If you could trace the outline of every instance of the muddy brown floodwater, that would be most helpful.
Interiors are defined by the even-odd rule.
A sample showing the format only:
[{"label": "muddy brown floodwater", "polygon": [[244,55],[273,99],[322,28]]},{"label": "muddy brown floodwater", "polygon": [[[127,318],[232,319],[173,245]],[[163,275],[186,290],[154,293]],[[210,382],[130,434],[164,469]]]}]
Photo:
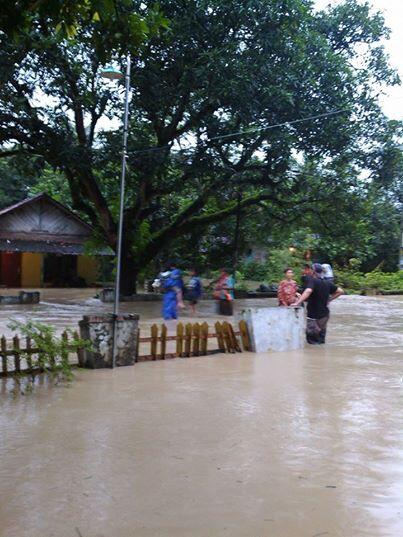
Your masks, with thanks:
[{"label": "muddy brown floodwater", "polygon": [[[13,397],[7,394],[7,384],[2,385],[0,424],[0,537],[357,537],[398,537],[403,535],[403,444],[402,411],[403,371],[403,297],[344,297],[333,304],[328,345],[284,353],[223,355],[145,363],[114,370],[80,371],[70,387],[55,387],[45,380],[32,394]],[[103,307],[92,300],[90,292],[46,292],[44,303],[29,310],[0,308],[0,333],[4,332],[8,316],[36,318],[54,322],[60,327],[74,323],[86,311],[100,311]],[[125,310],[141,311],[144,326],[158,315],[159,304],[125,305]],[[212,302],[202,304],[202,313],[211,319]],[[251,304],[239,301],[238,309]]]}]

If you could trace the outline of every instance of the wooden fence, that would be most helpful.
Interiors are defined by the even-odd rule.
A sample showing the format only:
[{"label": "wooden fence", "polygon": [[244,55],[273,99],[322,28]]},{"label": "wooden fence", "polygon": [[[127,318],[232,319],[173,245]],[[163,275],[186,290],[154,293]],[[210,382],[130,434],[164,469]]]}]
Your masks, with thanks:
[{"label": "wooden fence", "polygon": [[[154,323],[151,327],[151,332],[150,337],[139,337],[138,354],[136,361],[140,362],[154,360],[161,360],[178,357],[203,356],[218,353],[233,353],[251,350],[251,346],[246,322],[242,320],[239,323],[239,330],[235,331],[232,325],[227,322],[216,322],[214,326],[215,331],[209,334],[209,325],[205,322],[201,324],[197,323],[178,323],[176,331],[176,335],[168,335],[166,325],[162,324],[160,328]],[[141,356],[141,350],[145,344],[150,344],[150,353]],[[175,352],[167,352],[167,344],[171,341],[175,342]],[[215,338],[217,346],[212,348],[208,341]]]},{"label": "wooden fence", "polygon": [[[0,339],[0,377],[5,377],[23,372],[24,373],[31,373],[44,372],[47,368],[45,364],[41,365],[41,360],[32,360],[35,355],[39,358],[43,351],[33,346],[30,338],[22,339],[16,334],[9,343],[4,335]],[[69,343],[69,336],[67,332],[63,332],[61,338],[65,340],[67,350],[60,360],[61,362],[64,360],[69,361],[69,355],[68,347]],[[72,337],[76,340],[80,339],[76,331]],[[79,355],[81,351],[74,348],[75,352]],[[55,361],[48,366],[58,365]]]},{"label": "wooden fence", "polygon": [[[239,330],[235,331],[232,325],[227,322],[215,322],[213,333],[209,333],[209,325],[205,322],[201,324],[197,323],[178,323],[176,330],[176,335],[168,335],[167,325],[163,324],[159,328],[155,323],[151,327],[150,337],[140,337],[140,330],[138,338],[138,355],[135,361],[140,362],[152,360],[161,360],[179,357],[203,356],[218,353],[233,353],[251,350],[250,341],[246,322],[242,320],[239,324]],[[41,359],[33,360],[33,356],[40,357],[41,350],[33,346],[30,338],[22,339],[16,335],[9,342],[4,336],[0,338],[0,378],[15,374],[43,372],[47,369],[45,364],[41,365]],[[61,336],[65,341],[68,349],[69,335],[65,331]],[[169,342],[174,342],[174,352],[168,352]],[[149,354],[142,355],[141,350],[149,345]],[[69,354],[68,350],[60,360],[69,360]],[[77,353],[79,363],[81,350],[73,350]],[[74,332],[73,338],[78,341],[79,335]]]}]

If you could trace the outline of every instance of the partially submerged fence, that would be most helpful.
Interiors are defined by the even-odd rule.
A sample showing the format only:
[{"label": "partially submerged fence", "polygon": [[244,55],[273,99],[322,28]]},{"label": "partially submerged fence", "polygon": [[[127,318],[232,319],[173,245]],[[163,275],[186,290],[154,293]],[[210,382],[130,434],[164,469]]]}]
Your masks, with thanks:
[{"label": "partially submerged fence", "polygon": [[[239,323],[239,329],[235,330],[229,322],[216,322],[213,329],[206,323],[177,323],[176,335],[168,335],[168,330],[165,324],[159,326],[154,323],[151,327],[149,337],[141,337],[139,332],[136,362],[155,360],[161,360],[179,357],[204,356],[219,353],[233,353],[251,350],[251,346],[246,322],[242,320]],[[30,338],[21,338],[16,334],[10,341],[4,336],[0,338],[0,377],[23,373],[37,373],[43,372],[57,364],[55,358],[47,364],[41,358],[46,352],[34,346]],[[77,361],[80,362],[81,349],[77,349],[77,344],[74,348],[69,348],[69,341],[79,341],[79,336],[76,331],[71,337],[66,331],[61,336],[65,343],[65,350],[58,359],[60,363],[70,361],[69,355],[72,351],[77,354]],[[146,354],[141,353],[146,349]],[[168,348],[173,345],[173,349]]]},{"label": "partially submerged fence", "polygon": [[[69,354],[73,349],[69,349],[69,333],[63,332],[61,336],[65,343],[65,351],[58,359],[50,357],[48,365],[41,357],[45,354],[45,351],[34,346],[31,338],[20,338],[17,334],[9,342],[4,335],[0,339],[0,377],[5,377],[12,375],[23,373],[37,373],[44,372],[53,366],[69,361]],[[82,350],[74,348],[75,353],[76,351],[78,361]],[[79,340],[78,332],[75,332],[72,337],[75,341]]]},{"label": "partially submerged fence", "polygon": [[[214,326],[214,331],[209,334],[210,326],[205,322],[201,324],[197,323],[178,323],[176,330],[176,335],[168,335],[167,325],[162,324],[160,328],[155,323],[151,327],[151,332],[150,337],[139,337],[138,354],[136,361],[140,362],[154,360],[161,360],[178,357],[203,356],[219,353],[233,353],[245,351],[250,351],[251,347],[247,325],[242,319],[239,323],[239,330],[236,332],[231,324],[227,322],[216,322]],[[170,352],[166,349],[170,342],[174,342],[175,347],[174,352]],[[144,344],[149,344],[149,353],[141,355]],[[216,347],[212,347],[211,342],[215,339]]]}]

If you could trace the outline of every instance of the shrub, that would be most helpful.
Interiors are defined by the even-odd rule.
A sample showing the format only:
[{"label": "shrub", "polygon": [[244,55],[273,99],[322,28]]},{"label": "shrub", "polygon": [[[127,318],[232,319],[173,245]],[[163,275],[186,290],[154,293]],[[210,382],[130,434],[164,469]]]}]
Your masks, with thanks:
[{"label": "shrub", "polygon": [[[13,320],[7,325],[11,330],[16,331],[22,336],[31,339],[33,348],[38,349],[39,353],[31,355],[32,369],[36,369],[49,372],[60,382],[69,381],[73,379],[72,367],[69,361],[69,352],[76,352],[81,348],[90,348],[90,341],[73,338],[73,331],[66,329],[65,332],[72,337],[68,340],[55,334],[55,328],[54,326],[33,321],[24,322]],[[27,357],[28,353],[22,353],[22,357]]]},{"label": "shrub", "polygon": [[360,291],[364,291],[370,289],[389,292],[403,292],[403,271],[392,273],[387,273],[377,270],[367,273],[363,273],[349,269],[339,269],[335,271],[338,285],[347,289],[347,290]]},{"label": "shrub", "polygon": [[237,273],[237,280],[245,280],[243,279],[250,280],[261,281],[265,280],[266,275],[267,271],[266,264],[254,261],[245,261],[239,265]]},{"label": "shrub", "polygon": [[283,249],[274,249],[270,251],[266,264],[266,280],[268,284],[277,283],[284,278],[284,269],[288,267],[294,270],[296,279],[299,280],[303,267],[306,261],[301,253],[299,254],[290,252],[288,248]]}]

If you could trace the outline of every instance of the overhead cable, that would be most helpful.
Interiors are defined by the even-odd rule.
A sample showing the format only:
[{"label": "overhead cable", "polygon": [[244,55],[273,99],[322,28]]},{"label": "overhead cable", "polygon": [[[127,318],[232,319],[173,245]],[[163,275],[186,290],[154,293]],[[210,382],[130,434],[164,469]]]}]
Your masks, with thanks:
[{"label": "overhead cable", "polygon": [[[338,109],[340,110],[335,110],[298,119],[256,128],[219,135],[211,137],[206,139],[205,143],[217,140],[250,134],[255,132],[259,132],[281,127],[309,121],[326,117],[343,113],[344,112],[351,112],[351,109]],[[130,151],[131,154],[136,154],[159,151],[164,150],[171,147],[171,145],[163,145],[165,146],[155,147]]]}]

